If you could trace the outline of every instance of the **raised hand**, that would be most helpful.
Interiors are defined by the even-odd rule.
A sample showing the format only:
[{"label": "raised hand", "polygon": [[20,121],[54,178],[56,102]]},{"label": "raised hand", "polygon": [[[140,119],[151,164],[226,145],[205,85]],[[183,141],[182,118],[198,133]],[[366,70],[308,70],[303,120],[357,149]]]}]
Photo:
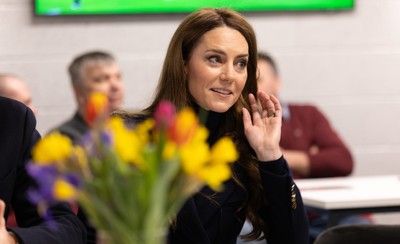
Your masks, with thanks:
[{"label": "raised hand", "polygon": [[282,111],[281,106],[277,98],[273,95],[269,95],[262,91],[258,91],[257,96],[259,104],[253,94],[249,94],[249,101],[251,108],[251,113],[245,108],[243,108],[243,119],[245,134],[251,146],[256,153],[258,160],[263,161],[268,161],[275,160],[282,156],[282,153],[279,145],[281,133],[282,117]]}]

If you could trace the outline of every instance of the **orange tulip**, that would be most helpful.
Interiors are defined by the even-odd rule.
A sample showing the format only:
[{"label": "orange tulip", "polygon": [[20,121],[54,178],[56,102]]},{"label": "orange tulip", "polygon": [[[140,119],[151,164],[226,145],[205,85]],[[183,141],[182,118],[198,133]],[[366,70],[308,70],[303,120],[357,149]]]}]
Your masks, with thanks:
[{"label": "orange tulip", "polygon": [[92,127],[94,125],[96,121],[102,118],[107,118],[109,113],[108,100],[105,94],[98,92],[93,92],[89,97],[86,104],[86,121],[88,125]]},{"label": "orange tulip", "polygon": [[177,115],[174,121],[169,126],[167,133],[168,133],[168,137],[178,145],[181,146],[189,142],[193,139],[196,134],[199,127],[199,122],[194,111],[190,108],[183,108]]}]

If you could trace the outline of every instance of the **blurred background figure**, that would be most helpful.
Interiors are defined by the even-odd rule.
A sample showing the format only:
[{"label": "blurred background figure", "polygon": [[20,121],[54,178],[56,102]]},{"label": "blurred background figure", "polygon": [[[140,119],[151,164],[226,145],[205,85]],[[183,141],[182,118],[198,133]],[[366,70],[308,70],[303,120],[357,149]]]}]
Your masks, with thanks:
[{"label": "blurred background figure", "polygon": [[[323,177],[346,176],[352,173],[353,165],[353,161],[350,151],[338,134],[330,124],[326,116],[316,107],[312,105],[307,105],[288,103],[281,101],[283,106],[283,119],[281,145],[284,151],[284,155],[295,178],[312,178]],[[258,88],[270,94],[273,94],[280,99],[281,81],[276,64],[272,57],[265,53],[260,53],[258,66],[260,72],[258,82]]]},{"label": "blurred background figure", "polygon": [[[315,178],[324,177],[347,176],[352,173],[354,163],[350,151],[340,136],[334,129],[329,122],[327,118],[316,106],[290,103],[285,103],[280,97],[281,81],[276,63],[272,57],[266,53],[259,53],[258,65],[259,69],[258,89],[274,95],[281,100],[283,111],[283,117],[281,141],[280,143],[284,155],[295,178]],[[327,226],[328,218],[327,214],[308,211],[310,226],[310,239],[311,243]],[[353,215],[342,218],[339,224],[370,224],[372,221],[369,215]]]},{"label": "blurred background figure", "polygon": [[[7,97],[18,101],[24,104],[32,110],[35,115],[37,110],[32,101],[32,97],[30,91],[27,86],[24,80],[23,80],[18,76],[14,74],[8,73],[0,73],[0,96]],[[12,207],[10,210],[7,221],[7,227],[16,227],[17,225],[15,216]]]},{"label": "blurred background figure", "polygon": [[89,128],[85,121],[85,108],[88,95],[92,92],[103,92],[107,96],[111,111],[120,109],[122,105],[124,97],[124,86],[120,69],[114,57],[109,53],[101,51],[90,52],[84,53],[76,57],[69,66],[68,70],[77,105],[77,109],[73,117],[52,129],[51,131],[56,130],[70,138],[77,143]]},{"label": "blurred background figure", "polygon": [[[60,202],[53,204],[48,213],[52,216],[53,224],[52,228],[46,220],[40,216],[38,210],[39,206],[33,203],[27,194],[29,189],[35,185],[34,181],[27,171],[26,166],[31,159],[31,152],[34,145],[42,138],[36,128],[36,120],[30,108],[15,100],[0,96],[0,196],[0,244],[9,244],[28,243],[32,244],[53,243],[77,243],[86,243],[86,231],[84,226],[73,213],[67,204]],[[10,206],[14,209],[17,220],[20,227],[6,225],[6,220]]]},{"label": "blurred background figure", "polygon": [[24,80],[23,80],[19,77],[17,75],[11,74],[1,74],[0,72],[0,96],[2,96],[10,98],[18,101],[23,103],[27,106],[36,114],[37,110],[35,106],[33,105],[32,98],[31,94]]}]

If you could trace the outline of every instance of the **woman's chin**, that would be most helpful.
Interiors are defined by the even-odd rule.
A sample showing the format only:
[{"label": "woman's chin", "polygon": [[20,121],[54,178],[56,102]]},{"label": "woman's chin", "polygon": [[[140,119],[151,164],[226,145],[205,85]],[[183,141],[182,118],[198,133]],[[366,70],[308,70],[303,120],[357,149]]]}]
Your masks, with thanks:
[{"label": "woman's chin", "polygon": [[229,110],[229,108],[233,105],[227,106],[229,105],[222,105],[224,106],[219,105],[217,106],[213,106],[209,109],[208,110],[218,113],[223,113]]}]

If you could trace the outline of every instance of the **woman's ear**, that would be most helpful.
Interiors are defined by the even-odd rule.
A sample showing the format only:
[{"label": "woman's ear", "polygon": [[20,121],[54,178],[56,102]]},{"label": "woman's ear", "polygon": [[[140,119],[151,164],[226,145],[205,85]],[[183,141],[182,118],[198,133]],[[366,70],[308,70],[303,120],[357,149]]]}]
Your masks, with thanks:
[{"label": "woman's ear", "polygon": [[184,61],[184,73],[186,77],[189,72],[189,66],[187,62],[188,61]]},{"label": "woman's ear", "polygon": [[184,76],[185,81],[188,81],[188,78],[189,74],[188,76],[189,72],[190,72],[188,63],[185,61],[184,62],[184,74],[185,78]]}]

